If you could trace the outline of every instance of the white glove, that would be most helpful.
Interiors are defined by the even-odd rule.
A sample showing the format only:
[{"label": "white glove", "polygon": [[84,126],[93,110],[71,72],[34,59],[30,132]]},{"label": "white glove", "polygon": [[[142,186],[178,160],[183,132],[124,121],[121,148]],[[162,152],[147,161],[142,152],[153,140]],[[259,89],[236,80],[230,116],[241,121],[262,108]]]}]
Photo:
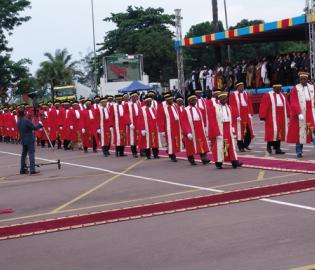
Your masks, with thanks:
[{"label": "white glove", "polygon": [[40,127],[40,131],[43,131],[42,127],[41,129]]},{"label": "white glove", "polygon": [[241,118],[239,117],[237,117],[237,121],[241,121]]},{"label": "white glove", "polygon": [[70,129],[73,130],[74,128],[74,126],[72,125],[70,125]]},{"label": "white glove", "polygon": [[99,129],[97,129],[97,133],[100,134],[101,134],[101,130]]},{"label": "white glove", "polygon": [[86,132],[86,131],[83,127],[82,132],[84,135]]},{"label": "white glove", "polygon": [[193,140],[193,136],[190,132],[187,136],[187,137],[189,140]]},{"label": "white glove", "polygon": [[8,131],[11,129],[7,128],[6,127],[7,131]]},{"label": "white glove", "polygon": [[252,115],[250,114],[248,114],[249,119],[252,119]]},{"label": "white glove", "polygon": [[50,129],[52,128],[48,127],[48,131],[52,130]]},{"label": "white glove", "polygon": [[146,131],[144,130],[142,130],[141,133],[142,136],[145,136],[146,135]]},{"label": "white glove", "polygon": [[39,121],[38,123],[43,126],[43,125],[42,121]]},{"label": "white glove", "polygon": [[113,132],[113,127],[110,127],[110,132]]},{"label": "white glove", "polygon": [[161,136],[165,137],[166,135],[166,133],[164,132],[159,133],[161,134]]},{"label": "white glove", "polygon": [[61,130],[63,130],[63,127],[61,126],[58,128]]},{"label": "white glove", "polygon": [[232,127],[232,133],[235,134],[235,129],[236,128]]},{"label": "white glove", "polygon": [[134,124],[131,123],[130,125],[130,129],[134,129],[135,128]]},{"label": "white glove", "polygon": [[303,114],[299,114],[298,117],[299,121],[304,121],[304,117]]},{"label": "white glove", "polygon": [[16,129],[12,128],[10,129],[13,131]]}]

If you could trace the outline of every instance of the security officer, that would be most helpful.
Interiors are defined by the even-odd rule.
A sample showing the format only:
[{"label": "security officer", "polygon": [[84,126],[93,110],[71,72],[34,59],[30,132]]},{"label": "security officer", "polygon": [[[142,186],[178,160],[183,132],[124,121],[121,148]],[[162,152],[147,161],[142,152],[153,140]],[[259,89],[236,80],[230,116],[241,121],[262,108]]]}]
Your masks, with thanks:
[{"label": "security officer", "polygon": [[33,175],[38,173],[40,172],[35,171],[35,142],[34,133],[33,131],[38,129],[42,127],[43,126],[41,121],[36,125],[33,124],[29,119],[25,118],[25,111],[24,109],[20,109],[18,113],[19,119],[17,123],[17,126],[20,134],[21,142],[23,148],[21,158],[21,163],[20,174],[25,174],[27,173],[26,166],[26,162],[25,164],[27,154],[28,154],[30,163],[30,174]]}]

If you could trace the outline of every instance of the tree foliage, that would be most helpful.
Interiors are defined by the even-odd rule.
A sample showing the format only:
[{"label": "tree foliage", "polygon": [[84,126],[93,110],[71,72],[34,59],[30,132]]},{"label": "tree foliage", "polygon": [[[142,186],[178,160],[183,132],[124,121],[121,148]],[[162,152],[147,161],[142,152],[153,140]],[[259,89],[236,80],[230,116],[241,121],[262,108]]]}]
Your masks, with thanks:
[{"label": "tree foliage", "polygon": [[[48,53],[48,52],[43,55],[48,59],[40,63],[40,67],[36,74],[38,81],[41,86],[48,86],[52,90],[55,86],[71,84],[75,78],[77,61],[72,61],[72,55],[70,55],[66,49],[61,50],[57,49],[54,54]],[[52,95],[53,97],[53,90]]]},{"label": "tree foliage", "polygon": [[15,62],[11,59],[10,55],[7,54],[3,56],[0,55],[0,94],[2,104],[9,96],[13,96],[19,94],[23,94],[29,90],[26,88],[22,88],[23,83],[31,78],[31,75],[29,71],[28,66],[31,62],[31,61],[27,59],[23,59],[19,61]]},{"label": "tree foliage", "polygon": [[20,13],[21,12],[30,7],[30,3],[31,4],[29,0],[1,0],[0,3],[0,52],[4,51],[8,51],[12,50],[8,47],[7,35],[11,35],[12,31],[15,27],[20,25],[24,22],[28,21],[31,18],[28,16],[21,16]]},{"label": "tree foliage", "polygon": [[116,25],[116,29],[108,32],[105,37],[100,50],[101,56],[108,55],[115,53],[138,54],[144,54],[144,67],[145,71],[150,77],[151,81],[156,81],[167,82],[169,78],[175,76],[176,66],[176,57],[173,38],[173,33],[169,28],[175,26],[175,16],[166,14],[162,8],[150,8],[144,9],[141,7],[135,7],[129,6],[125,12],[117,13],[112,13],[110,17],[103,19],[107,22],[112,22]]}]

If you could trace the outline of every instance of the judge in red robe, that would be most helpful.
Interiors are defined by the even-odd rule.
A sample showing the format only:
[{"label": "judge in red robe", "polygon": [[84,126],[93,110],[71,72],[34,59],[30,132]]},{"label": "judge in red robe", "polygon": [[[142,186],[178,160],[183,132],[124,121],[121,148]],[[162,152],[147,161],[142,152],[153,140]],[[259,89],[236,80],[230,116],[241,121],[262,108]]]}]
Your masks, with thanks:
[{"label": "judge in red robe", "polygon": [[125,107],[122,104],[122,95],[117,95],[115,96],[116,102],[111,105],[109,105],[110,109],[110,115],[111,121],[113,124],[113,136],[114,138],[113,143],[115,144],[116,152],[116,157],[121,157],[126,156],[124,152],[124,151],[126,144],[126,130],[128,125],[130,125],[130,119],[129,114]]},{"label": "judge in red robe", "polygon": [[0,107],[0,142],[3,142],[4,130],[4,112],[2,107]]},{"label": "judge in red robe", "polygon": [[265,140],[267,143],[267,151],[270,155],[272,152],[272,145],[275,150],[275,154],[286,154],[281,149],[281,141],[285,141],[287,137],[288,125],[288,118],[290,114],[290,107],[289,103],[285,94],[281,92],[282,85],[276,84],[273,87],[273,91],[264,94],[263,98],[260,105],[259,116],[260,120],[265,121]]},{"label": "judge in red robe", "polygon": [[48,114],[48,116],[50,120],[50,138],[52,142],[52,143],[54,147],[57,140],[58,144],[58,149],[61,149],[61,141],[62,121],[62,109],[59,101],[55,101],[54,105]]},{"label": "judge in red robe", "polygon": [[139,143],[139,147],[141,150],[145,150],[145,152],[147,159],[151,159],[151,148],[155,159],[159,159],[159,142],[158,131],[157,116],[157,112],[152,105],[152,99],[150,96],[146,96],[144,100],[145,105],[142,106],[141,113],[139,119],[139,129],[141,134]]},{"label": "judge in red robe", "polygon": [[39,129],[39,135],[42,149],[43,148],[44,148],[47,142],[48,147],[49,145],[47,135],[50,137],[51,130],[50,123],[49,112],[49,108],[47,104],[42,104],[42,109],[39,114],[42,120],[42,122],[43,126]]},{"label": "judge in red robe", "polygon": [[107,98],[101,98],[101,105],[99,110],[100,116],[100,127],[101,131],[100,135],[101,139],[101,145],[104,157],[106,157],[110,155],[109,149],[110,151],[111,137],[111,131],[113,123],[111,122],[110,113],[110,112],[107,105]]},{"label": "judge in red robe", "polygon": [[127,140],[126,144],[131,146],[131,150],[133,157],[138,158],[137,148],[139,141],[139,117],[141,109],[141,105],[138,101],[138,93],[135,91],[130,94],[130,101],[127,101],[127,100],[126,96],[124,102],[125,110],[128,112],[130,120],[130,126],[127,126],[126,134],[127,136]]},{"label": "judge in red robe", "polygon": [[97,148],[99,144],[100,124],[100,117],[99,110],[96,110],[92,109],[92,104],[91,100],[87,100],[85,104],[86,105],[86,109],[82,112],[83,120],[82,136],[82,140],[84,151],[86,154],[88,152],[88,148],[91,147],[93,148],[93,152],[95,153],[97,152]]},{"label": "judge in red robe", "polygon": [[241,83],[236,84],[236,91],[230,94],[229,101],[229,105],[231,106],[233,122],[233,126],[235,130],[237,138],[237,142],[240,152],[245,152],[245,149],[250,150],[249,146],[254,136],[253,126],[252,122],[253,112],[252,102],[250,97],[248,93],[244,92],[244,83],[240,82]]},{"label": "judge in red robe", "polygon": [[70,112],[70,124],[71,122],[70,129],[70,133],[69,138],[71,142],[80,143],[82,143],[82,140],[83,136],[82,131],[84,123],[84,114],[80,107],[80,106],[79,102],[75,101],[72,104],[72,108],[73,108]]},{"label": "judge in red robe", "polygon": [[158,122],[159,132],[165,137],[167,145],[167,151],[172,162],[177,162],[176,154],[181,151],[182,137],[180,123],[180,113],[177,106],[175,106],[173,97],[170,93],[164,96],[165,102],[159,107],[158,112]]},{"label": "judge in red robe", "polygon": [[63,104],[63,108],[61,116],[62,119],[61,120],[62,125],[61,130],[61,139],[63,140],[63,144],[64,150],[69,150],[69,145],[71,141],[71,131],[70,126],[72,126],[72,120],[71,113],[72,109],[70,106],[70,102],[68,101],[64,101]]},{"label": "judge in red robe", "polygon": [[202,160],[203,164],[209,163],[211,161],[207,158],[207,154],[209,151],[209,149],[205,130],[206,124],[203,118],[202,113],[196,105],[197,101],[197,97],[192,94],[187,97],[188,105],[184,110],[181,116],[182,117],[181,122],[183,132],[184,136],[184,141],[186,150],[186,154],[191,165],[196,165],[194,157],[195,154],[199,154]]},{"label": "judge in red robe", "polygon": [[314,119],[313,115],[314,109],[314,86],[308,83],[308,78],[309,74],[305,72],[300,72],[299,75],[300,80],[300,84],[299,84],[292,88],[290,95],[291,114],[290,119],[290,125],[289,123],[287,142],[296,144],[296,153],[298,158],[303,158],[303,145],[312,142],[313,137],[314,123]]},{"label": "judge in red robe", "polygon": [[197,100],[196,107],[199,108],[202,114],[204,120],[206,124],[206,134],[208,131],[208,118],[207,111],[208,103],[207,99],[203,98],[202,95],[202,90],[195,90],[195,95],[197,96]]},{"label": "judge in red robe", "polygon": [[222,92],[216,96],[220,102],[215,104],[208,110],[210,120],[209,123],[209,137],[211,141],[212,154],[215,164],[218,169],[222,169],[223,161],[229,161],[232,163],[232,167],[237,168],[243,164],[238,161],[238,157],[235,148],[235,143],[232,124],[232,115],[230,106],[227,104],[228,98],[228,92]]}]

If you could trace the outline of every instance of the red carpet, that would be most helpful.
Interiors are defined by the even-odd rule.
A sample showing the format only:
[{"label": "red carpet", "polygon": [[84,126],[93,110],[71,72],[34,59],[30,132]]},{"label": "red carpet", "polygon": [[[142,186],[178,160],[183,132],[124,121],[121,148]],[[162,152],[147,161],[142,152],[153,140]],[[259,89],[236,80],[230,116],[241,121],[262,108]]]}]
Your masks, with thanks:
[{"label": "red carpet", "polygon": [[[315,163],[304,161],[297,161],[291,160],[279,159],[264,157],[245,157],[239,156],[239,160],[244,163],[243,167],[247,168],[262,169],[276,171],[293,172],[300,173],[315,174]],[[182,152],[177,154],[177,158],[186,159],[186,155]],[[161,150],[160,153],[161,157],[168,157],[166,150]],[[126,147],[126,152],[131,154],[130,147]],[[198,161],[199,156],[194,156]],[[213,157],[209,154],[210,159]]]},{"label": "red carpet", "polygon": [[14,212],[14,210],[10,209],[0,209],[0,214],[9,214]]},{"label": "red carpet", "polygon": [[275,196],[285,195],[290,193],[294,193],[313,190],[315,189],[315,179],[299,181],[261,187],[257,187],[250,189],[228,192],[212,195],[194,198],[184,199],[171,202],[160,203],[127,208],[96,213],[87,214],[41,221],[25,224],[20,224],[3,227],[0,228],[0,240],[40,234],[71,229],[86,227],[96,225],[113,222],[122,221],[152,216],[192,210],[215,206],[241,202]]}]

